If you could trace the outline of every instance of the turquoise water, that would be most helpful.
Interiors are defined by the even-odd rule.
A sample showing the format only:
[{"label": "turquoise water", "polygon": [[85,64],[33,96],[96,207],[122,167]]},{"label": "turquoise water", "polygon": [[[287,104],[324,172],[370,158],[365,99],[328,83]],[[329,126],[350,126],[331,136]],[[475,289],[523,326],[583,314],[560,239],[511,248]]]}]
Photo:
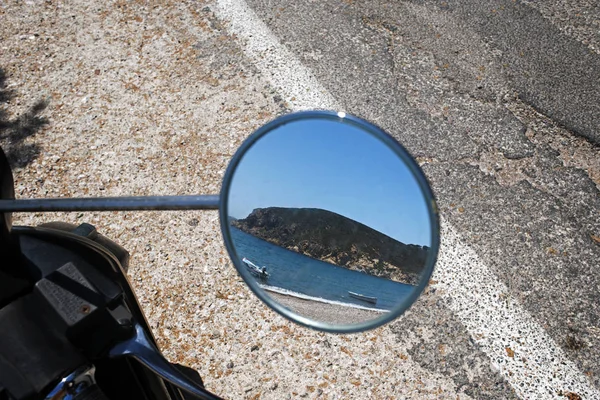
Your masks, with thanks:
[{"label": "turquoise water", "polygon": [[[396,306],[414,290],[413,286],[373,276],[357,271],[353,271],[305,256],[270,243],[230,226],[233,243],[240,260],[245,257],[258,266],[265,266],[270,275],[268,279],[255,278],[244,270],[244,275],[256,280],[263,288],[293,296],[352,307],[374,309],[387,311]],[[377,298],[377,304],[370,303],[350,297],[348,291]]]}]

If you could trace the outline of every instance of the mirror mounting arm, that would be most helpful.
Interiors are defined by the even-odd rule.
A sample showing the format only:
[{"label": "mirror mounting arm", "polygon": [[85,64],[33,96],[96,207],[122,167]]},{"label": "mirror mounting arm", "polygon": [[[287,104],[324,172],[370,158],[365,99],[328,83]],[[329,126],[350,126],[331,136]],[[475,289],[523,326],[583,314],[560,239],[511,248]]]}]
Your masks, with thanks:
[{"label": "mirror mounting arm", "polygon": [[134,358],[164,379],[181,389],[203,400],[221,400],[223,399],[209,392],[205,388],[201,387],[179,371],[164,358],[156,347],[152,343],[141,325],[134,324],[135,332],[134,336],[128,340],[118,344],[111,349],[109,355],[111,358],[115,358],[127,356]]},{"label": "mirror mounting arm", "polygon": [[218,209],[220,204],[219,195],[187,195],[183,196],[147,196],[119,197],[77,198],[30,199],[8,200],[0,200],[0,212],[53,212],[76,211],[122,211],[145,210],[195,210]]}]

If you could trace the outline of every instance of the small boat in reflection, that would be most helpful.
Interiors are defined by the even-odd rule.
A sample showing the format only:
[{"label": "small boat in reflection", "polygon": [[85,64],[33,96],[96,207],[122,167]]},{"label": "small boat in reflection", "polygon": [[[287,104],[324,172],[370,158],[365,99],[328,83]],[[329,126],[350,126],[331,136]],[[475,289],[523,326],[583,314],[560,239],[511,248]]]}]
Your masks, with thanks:
[{"label": "small boat in reflection", "polygon": [[348,292],[348,293],[351,297],[367,302],[374,304],[378,303],[377,302],[377,298],[375,297],[368,296],[353,292],[349,291]]},{"label": "small boat in reflection", "polygon": [[266,270],[266,267],[260,267],[253,263],[245,257],[242,260],[246,267],[252,275],[256,276],[263,279],[267,279],[270,275],[269,274]]}]

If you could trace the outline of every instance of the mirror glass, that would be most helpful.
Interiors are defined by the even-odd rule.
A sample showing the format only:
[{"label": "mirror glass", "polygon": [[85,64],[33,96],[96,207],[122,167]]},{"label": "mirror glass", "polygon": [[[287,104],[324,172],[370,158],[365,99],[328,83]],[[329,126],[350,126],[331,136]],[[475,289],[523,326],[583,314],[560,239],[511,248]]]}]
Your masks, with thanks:
[{"label": "mirror glass", "polygon": [[250,137],[234,157],[226,174],[222,195],[221,219],[227,247],[239,273],[261,299],[285,316],[310,327],[328,331],[356,331],[372,328],[397,317],[417,298],[431,275],[437,250],[438,225],[430,189],[418,166],[397,142],[378,128],[360,119],[342,114],[323,112],[307,112],[288,115],[267,125]]}]

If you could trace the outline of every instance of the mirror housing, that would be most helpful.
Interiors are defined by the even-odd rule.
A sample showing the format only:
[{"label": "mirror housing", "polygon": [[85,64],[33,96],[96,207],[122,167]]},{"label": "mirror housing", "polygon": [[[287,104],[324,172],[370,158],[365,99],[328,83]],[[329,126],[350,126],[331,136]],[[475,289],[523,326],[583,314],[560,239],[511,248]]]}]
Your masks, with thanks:
[{"label": "mirror housing", "polygon": [[254,293],[271,308],[288,319],[316,330],[340,333],[351,333],[375,328],[396,319],[413,304],[429,282],[439,249],[439,217],[433,193],[421,169],[405,148],[377,126],[354,116],[330,111],[305,111],[282,116],[258,129],[240,147],[227,168],[221,191],[220,220],[227,250],[238,272]]}]

